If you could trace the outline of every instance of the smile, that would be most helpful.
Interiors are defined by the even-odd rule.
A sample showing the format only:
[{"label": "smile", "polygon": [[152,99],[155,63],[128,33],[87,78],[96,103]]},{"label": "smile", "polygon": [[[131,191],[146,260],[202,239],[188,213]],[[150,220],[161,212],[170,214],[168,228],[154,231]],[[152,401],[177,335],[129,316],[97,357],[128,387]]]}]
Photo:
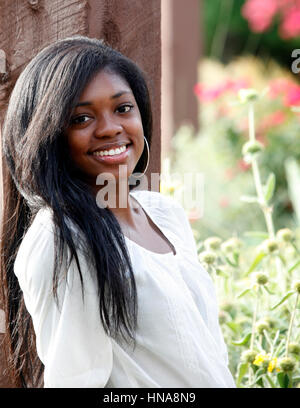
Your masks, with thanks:
[{"label": "smile", "polygon": [[102,150],[96,151],[92,153],[92,157],[99,162],[107,163],[112,164],[118,164],[124,162],[127,158],[129,153],[130,145],[126,145],[128,146],[123,146],[120,148],[113,149],[107,150]]},{"label": "smile", "polygon": [[118,155],[126,150],[126,146],[125,145],[120,148],[112,149],[108,150],[104,150],[98,151],[93,152],[93,155],[104,157],[102,156],[111,156]]}]

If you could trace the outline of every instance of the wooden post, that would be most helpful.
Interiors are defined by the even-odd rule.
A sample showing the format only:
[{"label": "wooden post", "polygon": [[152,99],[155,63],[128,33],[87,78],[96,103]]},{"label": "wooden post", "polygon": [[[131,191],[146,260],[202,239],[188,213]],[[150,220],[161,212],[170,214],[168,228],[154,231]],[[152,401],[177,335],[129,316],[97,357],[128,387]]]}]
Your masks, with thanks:
[{"label": "wooden post", "polygon": [[193,89],[198,79],[198,63],[201,52],[200,21],[200,17],[201,5],[200,0],[190,0],[186,1],[178,0],[163,0],[162,3],[162,119],[162,158],[168,157],[171,146],[171,138],[182,124],[191,124],[197,131],[198,127],[198,110],[197,101],[193,92]]},{"label": "wooden post", "polygon": [[[20,73],[25,66],[38,51],[55,40],[78,34],[105,39],[113,46],[138,63],[148,78],[154,117],[154,128],[151,151],[151,159],[147,173],[160,173],[160,121],[161,73],[160,19],[161,13],[161,0],[54,0],[50,1],[40,0],[0,0],[0,119],[2,123],[10,93]],[[13,387],[5,375],[6,362],[5,351],[0,346],[0,387]],[[2,341],[3,321],[0,309],[0,345]]]}]

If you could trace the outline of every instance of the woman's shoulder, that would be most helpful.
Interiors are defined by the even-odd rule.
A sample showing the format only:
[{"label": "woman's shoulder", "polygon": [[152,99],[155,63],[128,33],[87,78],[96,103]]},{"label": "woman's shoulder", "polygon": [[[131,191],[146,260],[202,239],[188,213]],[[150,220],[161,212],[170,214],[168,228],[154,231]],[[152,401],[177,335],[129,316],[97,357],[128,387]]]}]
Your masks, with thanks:
[{"label": "woman's shoulder", "polygon": [[133,196],[151,216],[162,224],[169,227],[173,229],[182,229],[183,225],[185,228],[188,224],[187,221],[187,217],[184,209],[182,205],[172,197],[161,194],[163,193],[152,191],[141,190],[134,192]]},{"label": "woman's shoulder", "polygon": [[22,240],[18,250],[14,265],[14,272],[21,283],[32,279],[41,281],[53,267],[54,258],[55,236],[54,224],[52,220],[52,215],[50,210],[46,209],[41,209],[35,216],[31,224],[27,230]]}]

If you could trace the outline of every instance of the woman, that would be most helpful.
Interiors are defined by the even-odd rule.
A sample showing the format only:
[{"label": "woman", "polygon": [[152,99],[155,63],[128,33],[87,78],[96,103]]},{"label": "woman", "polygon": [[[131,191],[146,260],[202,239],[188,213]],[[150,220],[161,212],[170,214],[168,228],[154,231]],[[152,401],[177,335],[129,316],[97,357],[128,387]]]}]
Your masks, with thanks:
[{"label": "woman", "polygon": [[[218,323],[217,303],[211,280],[198,262],[194,239],[183,209],[171,200],[155,192],[133,190],[132,178],[139,178],[146,170],[151,142],[152,118],[148,89],[142,73],[134,63],[98,40],[77,36],[56,42],[43,50],[33,59],[20,76],[12,93],[3,130],[3,149],[9,171],[6,175],[1,255],[1,268],[7,317],[7,332],[13,364],[12,372],[17,385],[37,387],[44,371],[44,387],[235,387],[227,366],[227,352]],[[35,358],[35,341],[39,359]]]}]

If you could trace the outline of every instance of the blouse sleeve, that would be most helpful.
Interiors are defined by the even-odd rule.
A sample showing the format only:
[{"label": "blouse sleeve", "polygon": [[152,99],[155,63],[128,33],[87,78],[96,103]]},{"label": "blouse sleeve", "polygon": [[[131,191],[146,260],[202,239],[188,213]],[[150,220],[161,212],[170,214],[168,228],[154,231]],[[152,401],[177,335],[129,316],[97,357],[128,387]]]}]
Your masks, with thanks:
[{"label": "blouse sleeve", "polygon": [[54,298],[52,288],[53,267],[54,259],[54,232],[40,223],[34,222],[28,231],[19,249],[15,264],[15,272],[24,295],[25,304],[32,318],[36,336],[37,352],[45,367],[44,376],[44,384],[46,388],[52,387],[85,388],[101,388],[105,386],[109,378],[112,368],[112,347],[110,338],[106,335],[100,320],[98,302],[97,289],[83,255],[79,252],[79,258],[82,271],[84,286],[84,298],[82,294],[81,282],[75,261],[72,262],[68,270],[61,270],[58,288],[58,305]]}]

